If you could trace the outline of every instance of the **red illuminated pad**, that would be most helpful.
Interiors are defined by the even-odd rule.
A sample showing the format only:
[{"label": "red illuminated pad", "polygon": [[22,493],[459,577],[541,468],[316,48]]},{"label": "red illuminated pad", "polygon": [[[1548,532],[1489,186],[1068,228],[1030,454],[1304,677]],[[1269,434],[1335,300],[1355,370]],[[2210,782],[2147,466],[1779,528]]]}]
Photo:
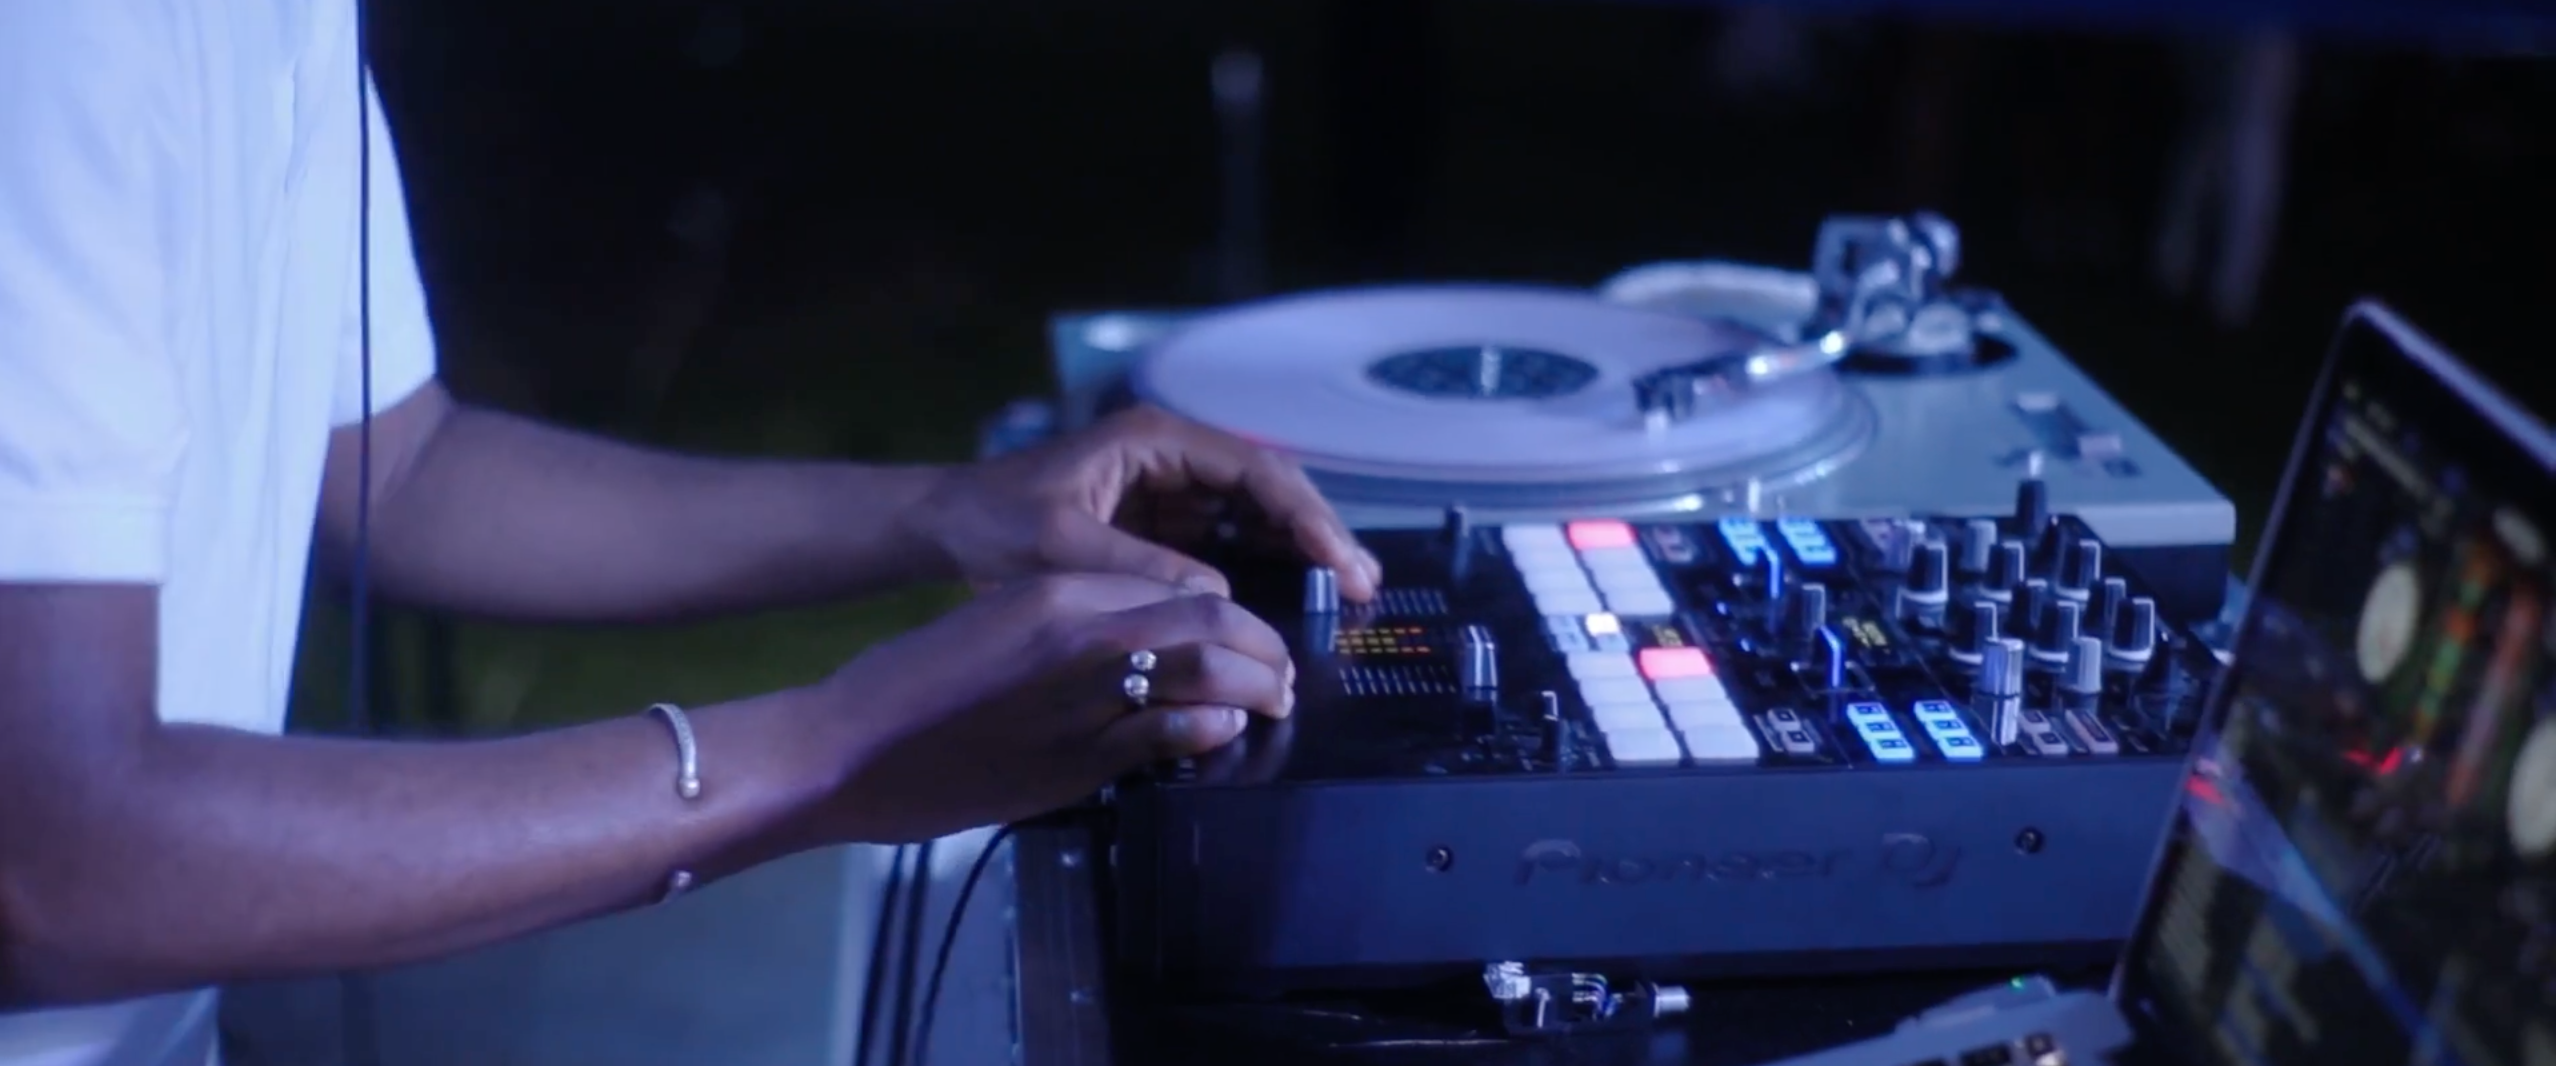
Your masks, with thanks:
[{"label": "red illuminated pad", "polygon": [[1642,648],[1638,654],[1638,666],[1642,675],[1649,680],[1656,681],[1680,678],[1707,677],[1712,674],[1712,665],[1702,649],[1691,647],[1659,648]]},{"label": "red illuminated pad", "polygon": [[1636,544],[1633,528],[1623,521],[1587,520],[1568,523],[1566,530],[1567,539],[1574,549],[1584,551],[1632,547]]}]

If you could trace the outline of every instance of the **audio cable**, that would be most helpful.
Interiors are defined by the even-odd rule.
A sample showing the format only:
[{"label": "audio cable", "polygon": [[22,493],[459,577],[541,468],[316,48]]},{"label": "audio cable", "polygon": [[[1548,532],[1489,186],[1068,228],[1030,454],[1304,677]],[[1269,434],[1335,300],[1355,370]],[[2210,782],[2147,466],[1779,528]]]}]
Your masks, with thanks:
[{"label": "audio cable", "polygon": [[982,847],[968,870],[953,901],[913,1025],[912,1055],[895,1066],[929,1066],[929,1048],[940,998],[967,910],[975,892],[992,862],[1013,834],[1015,826],[1007,824],[998,828]]}]

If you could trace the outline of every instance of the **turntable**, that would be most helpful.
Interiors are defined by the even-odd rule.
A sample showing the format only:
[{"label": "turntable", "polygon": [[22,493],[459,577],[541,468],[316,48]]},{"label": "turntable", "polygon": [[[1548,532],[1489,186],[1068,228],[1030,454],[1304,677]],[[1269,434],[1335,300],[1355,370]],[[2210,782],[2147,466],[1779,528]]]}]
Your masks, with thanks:
[{"label": "turntable", "polygon": [[1149,402],[1294,455],[1357,528],[1435,526],[1450,505],[1488,522],[1755,515],[1833,519],[1998,511],[2026,476],[2047,484],[2052,510],[2074,514],[2155,585],[2162,608],[2175,619],[2209,619],[2222,605],[2235,529],[2234,506],[1993,294],[1952,287],[1959,237],[1941,218],[1837,217],[1822,226],[1808,273],[1710,261],[1636,267],[1593,291],[1510,285],[1407,286],[1310,293],[1201,313],[1119,311],[1058,316],[1051,327],[1063,402],[1041,421],[1070,430],[1129,403]]}]

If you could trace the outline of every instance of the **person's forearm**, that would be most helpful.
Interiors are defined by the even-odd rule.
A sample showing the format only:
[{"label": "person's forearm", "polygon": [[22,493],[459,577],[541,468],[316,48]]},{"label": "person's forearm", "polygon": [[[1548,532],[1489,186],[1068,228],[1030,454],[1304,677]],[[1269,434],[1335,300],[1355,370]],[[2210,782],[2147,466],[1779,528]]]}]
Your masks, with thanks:
[{"label": "person's forearm", "polygon": [[823,601],[946,576],[947,562],[904,523],[913,503],[932,488],[939,468],[697,458],[652,451],[488,411],[457,406],[445,417],[371,514],[370,568],[384,593],[411,602],[485,616],[552,622],[650,622]]},{"label": "person's forearm", "polygon": [[544,734],[486,742],[392,743],[268,737],[195,726],[164,726],[116,767],[94,767],[69,782],[17,782],[8,840],[0,845],[0,1008],[90,1001],[245,979],[379,966],[435,956],[655,898],[672,870],[691,869],[705,877],[819,842],[812,815],[844,773],[836,717],[803,696],[782,695],[694,711],[704,790],[691,802],[677,796],[675,744],[664,720],[639,716]]}]

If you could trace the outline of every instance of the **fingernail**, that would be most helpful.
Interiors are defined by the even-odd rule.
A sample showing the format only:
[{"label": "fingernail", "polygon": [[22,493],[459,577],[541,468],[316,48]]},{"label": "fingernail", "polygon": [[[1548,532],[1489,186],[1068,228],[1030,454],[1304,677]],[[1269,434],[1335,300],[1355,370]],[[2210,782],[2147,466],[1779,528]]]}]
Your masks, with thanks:
[{"label": "fingernail", "polygon": [[1225,707],[1212,710],[1208,722],[1213,733],[1220,738],[1229,738],[1239,734],[1248,726],[1248,713],[1240,708]]},{"label": "fingernail", "polygon": [[1192,575],[1182,579],[1179,586],[1186,593],[1192,595],[1221,595],[1217,583],[1212,579],[1199,575]]}]

